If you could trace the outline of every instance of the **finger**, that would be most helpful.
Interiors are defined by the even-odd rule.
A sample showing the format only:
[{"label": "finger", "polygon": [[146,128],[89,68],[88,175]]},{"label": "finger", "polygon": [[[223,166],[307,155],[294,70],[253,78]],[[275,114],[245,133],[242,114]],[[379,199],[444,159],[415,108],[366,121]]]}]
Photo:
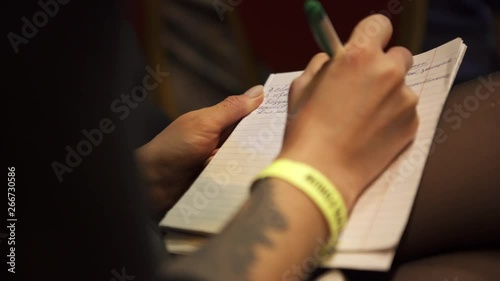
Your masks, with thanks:
[{"label": "finger", "polygon": [[318,71],[322,68],[324,64],[330,60],[330,58],[328,54],[324,53],[317,53],[311,60],[305,69],[303,73],[303,75],[304,75],[310,78],[314,77]]},{"label": "finger", "polygon": [[300,108],[299,104],[306,99],[305,95],[306,93],[305,89],[311,81],[322,68],[331,58],[325,53],[317,53],[311,60],[305,69],[302,75],[293,81],[289,93],[288,113],[293,114]]},{"label": "finger", "polygon": [[406,73],[412,67],[413,63],[413,57],[410,51],[403,47],[397,46],[389,49],[389,50],[386,54],[398,64],[402,64]]},{"label": "finger", "polygon": [[350,38],[346,45],[346,48],[355,48],[359,49],[372,48],[378,48],[382,49],[386,46],[390,39],[393,31],[392,25],[389,19],[385,15],[375,14],[377,15],[372,15],[364,19],[357,25],[352,33]]},{"label": "finger", "polygon": [[242,95],[229,96],[223,101],[213,106],[204,109],[199,113],[203,115],[202,118],[208,118],[217,129],[221,132],[228,127],[234,124],[257,108],[262,102],[264,97],[262,84],[250,89]]},{"label": "finger", "polygon": [[312,78],[312,77],[301,75],[301,76],[295,79],[292,83],[289,90],[288,103],[288,112],[289,114],[293,114],[297,111],[300,101],[303,100],[305,93],[305,89],[307,85],[308,85]]}]

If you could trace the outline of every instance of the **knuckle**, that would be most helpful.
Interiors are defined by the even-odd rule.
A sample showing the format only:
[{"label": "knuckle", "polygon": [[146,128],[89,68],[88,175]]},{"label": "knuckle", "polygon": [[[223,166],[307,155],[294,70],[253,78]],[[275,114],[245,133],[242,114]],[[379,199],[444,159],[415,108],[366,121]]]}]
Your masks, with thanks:
[{"label": "knuckle", "polygon": [[358,26],[353,33],[355,33],[355,36],[353,36],[346,46],[346,49],[350,52],[354,54],[363,55],[367,55],[367,56],[375,52],[376,50],[371,42],[371,36],[367,33],[365,29],[359,26]]},{"label": "knuckle", "polygon": [[385,60],[383,64],[384,66],[382,70],[380,76],[381,74],[382,81],[389,82],[398,83],[402,83],[404,79],[405,75],[405,72],[403,68],[393,60]]},{"label": "knuckle", "polygon": [[306,80],[304,76],[302,75],[297,78],[293,80],[290,86],[290,93],[295,94],[293,93],[297,93],[301,91],[305,88],[306,84]]},{"label": "knuckle", "polygon": [[205,122],[206,118],[203,118],[200,110],[197,111],[193,111],[185,114],[185,115],[182,116],[185,117],[185,121],[190,123],[193,124],[201,124]]},{"label": "knuckle", "polygon": [[350,59],[355,60],[362,60],[364,61],[369,58],[373,51],[369,48],[368,48],[363,45],[362,45],[352,44],[354,45],[350,45],[346,53],[347,53]]},{"label": "knuckle", "polygon": [[345,48],[345,50],[339,58],[336,58],[334,63],[330,64],[327,69],[331,70],[331,69],[335,68],[336,65],[340,64],[345,66],[349,65],[347,66],[354,68],[362,67],[364,64],[366,67],[367,58],[365,58],[365,55],[363,50],[355,47],[347,47],[349,48]]},{"label": "knuckle", "polygon": [[243,111],[244,109],[242,105],[244,104],[243,99],[242,101],[242,97],[243,96],[234,95],[226,97],[222,103],[222,105],[226,110],[239,111]]},{"label": "knuckle", "polygon": [[202,132],[206,131],[208,121],[207,118],[203,118],[203,116],[207,117],[203,114],[203,109],[199,109],[201,110],[197,110],[186,113],[177,118],[175,122],[179,124],[180,126],[181,127],[194,129],[195,131]]},{"label": "knuckle", "polygon": [[241,101],[241,100],[240,96],[232,95],[233,96],[229,96],[224,99],[224,106],[231,107],[238,107],[240,105]]},{"label": "knuckle", "polygon": [[198,111],[200,110],[194,110],[196,111],[191,111],[183,114],[176,119],[175,121],[182,124],[186,124],[195,123],[199,122],[199,116]]},{"label": "knuckle", "polygon": [[418,98],[416,94],[412,91],[408,89],[405,92],[405,98],[407,107],[411,109],[416,112],[416,107],[418,103]]},{"label": "knuckle", "polygon": [[374,63],[377,59],[379,55],[378,51],[372,48],[368,48],[362,45],[351,44],[351,45],[345,48],[345,52],[343,53],[344,61],[350,65],[351,65],[365,69],[368,67],[373,68]]}]

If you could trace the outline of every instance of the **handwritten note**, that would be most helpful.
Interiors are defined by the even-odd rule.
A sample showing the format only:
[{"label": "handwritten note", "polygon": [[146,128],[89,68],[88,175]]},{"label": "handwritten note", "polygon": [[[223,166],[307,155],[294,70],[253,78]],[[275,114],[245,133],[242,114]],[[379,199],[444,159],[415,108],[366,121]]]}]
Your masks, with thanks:
[{"label": "handwritten note", "polygon": [[[441,111],[457,72],[466,48],[461,39],[458,38],[433,50],[414,56],[414,64],[406,76],[406,84],[420,97],[417,109],[421,121],[415,140],[367,190],[359,199],[339,240],[336,253],[324,266],[376,270],[387,270],[392,262],[395,251],[405,227],[411,210]],[[241,121],[213,159],[186,194],[161,222],[161,226],[208,233],[218,233],[230,219],[247,198],[250,186],[256,174],[268,165],[277,155],[281,148],[286,121],[289,84],[302,72],[271,74],[265,86],[265,100],[261,106]]]},{"label": "handwritten note", "polygon": [[262,104],[248,116],[242,120],[209,164],[178,203],[167,215],[159,225],[204,233],[217,233],[240,207],[248,195],[250,185],[256,174],[273,161],[281,148],[287,112],[288,91],[290,83],[295,77],[299,76],[301,72],[296,72],[278,75],[271,75],[264,88],[265,98]]}]

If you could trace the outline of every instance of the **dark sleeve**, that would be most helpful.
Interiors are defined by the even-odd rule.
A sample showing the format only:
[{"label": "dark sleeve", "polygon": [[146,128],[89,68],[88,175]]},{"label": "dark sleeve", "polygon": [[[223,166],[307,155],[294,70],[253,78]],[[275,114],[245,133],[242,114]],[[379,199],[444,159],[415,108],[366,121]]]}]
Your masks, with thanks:
[{"label": "dark sleeve", "polygon": [[[14,1],[3,9],[2,21],[8,21],[1,26],[20,41],[2,40],[6,48],[2,62],[5,77],[3,111],[8,117],[4,118],[2,129],[10,135],[2,140],[4,168],[15,167],[16,175],[15,238],[17,244],[10,246],[1,235],[0,252],[7,253],[7,247],[13,247],[15,274],[1,280],[132,280],[153,280],[165,250],[159,238],[148,224],[144,191],[139,181],[132,155],[133,150],[164,125],[133,129],[129,124],[145,103],[141,103],[135,108],[128,107],[129,115],[122,119],[126,109],[117,110],[116,106],[127,108],[120,95],[130,93],[147,73],[146,64],[132,60],[134,52],[125,41],[120,8],[115,1],[103,0],[97,4],[81,0],[66,1]],[[40,3],[55,3],[50,17]],[[7,273],[7,256],[2,254],[2,274]],[[160,120],[155,118],[136,117],[140,120]],[[29,28],[35,20],[38,26]]]},{"label": "dark sleeve", "polygon": [[484,0],[491,9],[493,13],[500,13],[500,1],[496,0]]}]

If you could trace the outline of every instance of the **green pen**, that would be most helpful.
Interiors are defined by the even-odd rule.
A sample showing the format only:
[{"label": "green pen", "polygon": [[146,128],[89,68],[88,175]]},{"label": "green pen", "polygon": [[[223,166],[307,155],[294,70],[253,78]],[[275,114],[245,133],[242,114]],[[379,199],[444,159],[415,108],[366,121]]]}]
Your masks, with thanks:
[{"label": "green pen", "polygon": [[343,47],[342,43],[339,38],[328,16],[324,10],[321,4],[318,0],[306,0],[304,6],[304,10],[308,20],[311,30],[316,41],[320,48],[327,53],[333,58],[335,54],[341,51]]}]

